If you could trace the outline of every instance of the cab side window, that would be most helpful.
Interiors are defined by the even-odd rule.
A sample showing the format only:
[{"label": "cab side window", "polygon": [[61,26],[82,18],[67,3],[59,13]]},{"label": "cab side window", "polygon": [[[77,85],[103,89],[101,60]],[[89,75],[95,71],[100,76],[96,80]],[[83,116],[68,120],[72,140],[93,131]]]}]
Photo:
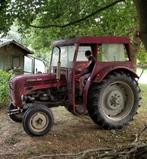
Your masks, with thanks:
[{"label": "cab side window", "polygon": [[103,44],[99,46],[98,57],[97,57],[100,61],[105,62],[120,61],[126,61],[130,60],[128,58],[126,49],[124,45],[122,44]]}]

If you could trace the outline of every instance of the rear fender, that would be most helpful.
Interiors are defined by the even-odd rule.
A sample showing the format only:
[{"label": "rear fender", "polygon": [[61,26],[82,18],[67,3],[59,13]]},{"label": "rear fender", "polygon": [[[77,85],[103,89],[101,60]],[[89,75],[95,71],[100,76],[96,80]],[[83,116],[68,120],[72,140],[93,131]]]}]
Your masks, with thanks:
[{"label": "rear fender", "polygon": [[97,72],[97,74],[93,77],[93,81],[96,82],[101,83],[99,82],[103,82],[101,81],[106,78],[108,76],[114,73],[115,72],[123,72],[130,75],[134,78],[139,78],[137,74],[131,69],[124,67],[125,68],[121,68],[123,67],[119,68],[118,67],[114,69],[113,70],[108,68],[104,68],[106,69],[99,72]]},{"label": "rear fender", "polygon": [[121,67],[123,66],[119,67],[117,65],[117,68],[113,68],[113,69],[109,67],[105,67],[105,68],[98,71],[93,70],[92,74],[91,75],[88,79],[84,88],[84,92],[83,99],[85,107],[87,107],[88,92],[90,87],[93,82],[96,83],[101,83],[105,78],[111,74],[113,74],[115,72],[124,72],[131,75],[134,78],[139,78],[137,74],[132,70],[134,69],[130,69],[127,67]]}]

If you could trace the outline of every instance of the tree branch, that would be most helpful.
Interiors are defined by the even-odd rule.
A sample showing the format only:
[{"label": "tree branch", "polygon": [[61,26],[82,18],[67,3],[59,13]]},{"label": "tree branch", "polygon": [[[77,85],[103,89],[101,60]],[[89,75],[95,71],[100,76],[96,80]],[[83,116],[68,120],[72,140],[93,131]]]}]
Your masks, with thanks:
[{"label": "tree branch", "polygon": [[147,145],[145,144],[141,144],[137,145],[133,145],[135,146],[130,145],[123,147],[123,146],[119,148],[115,149],[109,148],[93,149],[89,149],[84,151],[82,151],[76,154],[72,153],[58,154],[45,154],[37,156],[34,156],[27,159],[34,159],[51,158],[70,158],[79,159],[92,158],[103,159],[107,158],[111,159],[118,158],[135,158],[133,159],[140,158],[145,158],[145,157],[147,154]]},{"label": "tree branch", "polygon": [[99,9],[84,17],[80,19],[76,20],[72,22],[66,23],[68,24],[58,25],[52,24],[46,25],[38,26],[31,24],[28,25],[31,27],[44,29],[52,27],[60,28],[64,28],[69,26],[74,25],[83,21],[84,21],[89,18],[97,14],[98,13],[99,13],[115,5],[120,2],[125,2],[125,0],[117,0]]},{"label": "tree branch", "polygon": [[137,135],[136,133],[136,137],[133,143],[139,142],[142,134],[147,130],[147,125],[146,123],[144,127]]},{"label": "tree branch", "polygon": [[37,159],[48,158],[55,157],[59,158],[64,157],[68,157],[72,158],[70,157],[74,158],[73,157],[77,159],[81,159],[85,157],[87,154],[95,152],[103,152],[101,153],[108,151],[108,152],[113,150],[110,148],[99,148],[97,149],[90,149],[83,151],[82,151],[78,153],[69,153],[65,154],[67,153],[57,154],[42,154],[44,155],[30,157],[29,159]]}]

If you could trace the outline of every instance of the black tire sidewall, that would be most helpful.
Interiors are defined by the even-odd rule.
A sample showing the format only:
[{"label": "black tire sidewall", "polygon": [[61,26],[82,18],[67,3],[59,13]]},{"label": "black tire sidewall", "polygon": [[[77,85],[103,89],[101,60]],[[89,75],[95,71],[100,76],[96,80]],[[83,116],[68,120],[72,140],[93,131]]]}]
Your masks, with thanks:
[{"label": "black tire sidewall", "polygon": [[[53,125],[54,120],[52,112],[50,109],[43,105],[36,105],[29,107],[27,111],[24,113],[23,120],[23,127],[26,133],[31,136],[43,136],[47,134],[51,129]],[[49,122],[45,130],[44,130],[40,132],[36,132],[32,130],[29,123],[30,123],[30,120],[33,114],[37,113],[35,112],[42,112],[47,114],[48,120]]]},{"label": "black tire sidewall", "polygon": [[[133,116],[135,115],[138,108],[140,98],[139,100],[139,96],[140,97],[138,93],[139,93],[139,88],[136,81],[128,75],[124,74],[123,74],[117,73],[119,74],[112,75],[107,78],[103,83],[97,86],[97,89],[93,87],[91,91],[94,96],[94,90],[100,90],[96,92],[95,98],[92,98],[96,101],[91,101],[92,105],[92,107],[93,105],[95,110],[96,108],[96,116],[92,119],[96,124],[100,124],[102,127],[110,129],[113,128],[120,128],[125,125],[128,124],[129,121],[133,120]],[[101,105],[101,97],[102,97],[104,92],[107,87],[108,86],[118,81],[122,81],[128,84],[132,90],[134,95],[134,103],[132,108],[127,116],[121,120],[115,121],[107,117],[104,112],[103,107]],[[97,106],[96,106],[95,102],[96,103],[97,101]]]},{"label": "black tire sidewall", "polygon": [[[109,82],[105,85],[104,86],[101,93],[100,94],[104,92],[104,89],[107,89],[107,85],[112,84],[110,83],[116,82],[116,78],[118,81],[123,81],[127,83],[131,88],[134,93],[134,104],[131,110],[130,111],[129,115],[128,115],[124,118],[122,120],[116,121],[111,120],[108,118],[103,114],[100,114],[104,117],[102,118],[105,118],[105,121],[111,124],[113,121],[113,126],[111,127],[119,127],[119,125],[121,126],[126,124],[124,123],[128,123],[132,118],[133,115],[134,117],[137,108],[136,104],[137,102],[136,98],[137,100],[137,92],[134,86],[132,81],[130,80],[128,79],[130,78],[124,78],[124,76],[120,76],[119,78],[115,77],[114,78],[113,80]],[[102,107],[98,107],[99,111],[98,109],[99,112],[103,112]]]}]

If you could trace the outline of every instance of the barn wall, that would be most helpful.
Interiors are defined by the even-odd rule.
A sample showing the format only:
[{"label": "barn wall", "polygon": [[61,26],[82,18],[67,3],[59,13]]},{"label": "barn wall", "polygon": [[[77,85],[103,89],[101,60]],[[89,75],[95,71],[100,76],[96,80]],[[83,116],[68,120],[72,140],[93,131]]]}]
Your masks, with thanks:
[{"label": "barn wall", "polygon": [[3,47],[1,48],[0,49],[0,69],[5,70],[5,62],[7,57],[6,57],[4,53],[5,53],[5,48]]},{"label": "barn wall", "polygon": [[9,70],[14,69],[14,67],[18,69],[18,68],[22,70],[21,72],[23,73],[24,67],[24,54],[26,54],[26,52],[24,50],[13,44],[9,44],[11,45],[8,45],[4,47],[0,48],[0,69],[7,70],[5,71]]}]

